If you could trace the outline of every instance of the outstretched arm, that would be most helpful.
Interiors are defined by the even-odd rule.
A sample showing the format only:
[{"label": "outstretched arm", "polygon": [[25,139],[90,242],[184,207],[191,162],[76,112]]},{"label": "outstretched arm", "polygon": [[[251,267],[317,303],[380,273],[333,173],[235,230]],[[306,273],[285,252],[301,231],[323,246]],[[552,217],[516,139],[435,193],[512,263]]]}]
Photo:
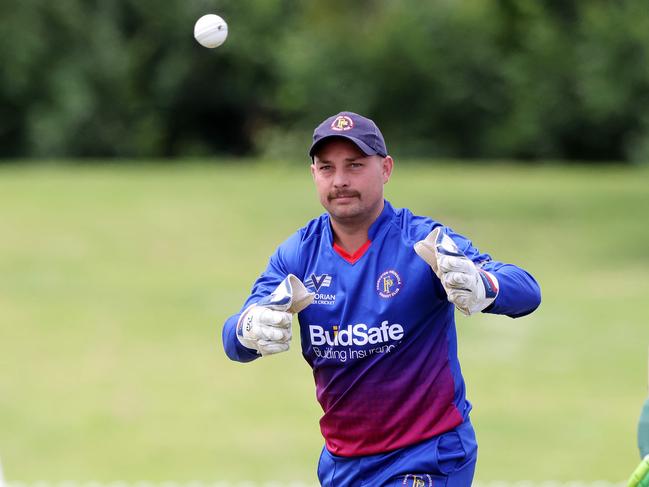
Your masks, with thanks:
[{"label": "outstretched arm", "polygon": [[313,299],[313,294],[309,293],[298,277],[292,274],[300,271],[297,261],[301,233],[297,232],[279,247],[271,257],[267,268],[256,281],[248,298],[239,313],[229,317],[225,322],[222,333],[223,346],[228,357],[234,361],[248,362],[260,357],[288,350],[291,337],[291,328],[292,316],[310,304]]}]

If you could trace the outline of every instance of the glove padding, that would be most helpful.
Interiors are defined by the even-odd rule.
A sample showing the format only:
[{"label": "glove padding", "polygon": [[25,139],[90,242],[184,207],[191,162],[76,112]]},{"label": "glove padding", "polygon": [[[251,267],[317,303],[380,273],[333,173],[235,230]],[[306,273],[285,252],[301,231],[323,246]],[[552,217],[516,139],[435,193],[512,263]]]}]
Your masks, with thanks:
[{"label": "glove padding", "polygon": [[483,310],[495,300],[499,288],[497,279],[494,275],[477,267],[457,246],[451,238],[443,232],[442,227],[437,227],[422,240],[414,244],[414,249],[419,256],[430,265],[439,279],[447,294],[449,302],[453,303],[457,309],[468,316],[472,314]]},{"label": "glove padding", "polygon": [[310,293],[299,279],[290,273],[271,294],[245,309],[237,324],[237,337],[243,346],[255,350],[263,356],[288,351],[292,334],[291,330],[292,314],[301,311],[313,302],[314,293]]}]

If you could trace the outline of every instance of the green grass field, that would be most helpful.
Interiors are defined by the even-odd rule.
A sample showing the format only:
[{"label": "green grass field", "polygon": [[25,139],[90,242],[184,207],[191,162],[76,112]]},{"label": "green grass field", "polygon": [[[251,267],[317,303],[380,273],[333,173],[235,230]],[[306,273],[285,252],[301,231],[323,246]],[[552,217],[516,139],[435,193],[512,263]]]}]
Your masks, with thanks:
[{"label": "green grass field", "polygon": [[[99,166],[0,166],[0,454],[8,480],[41,480],[314,480],[321,441],[312,375],[297,350],[244,365],[227,361],[220,342],[221,323],[237,310],[277,244],[320,211],[307,167],[245,162],[216,165],[193,163],[167,165]],[[531,271],[542,285],[543,303],[535,314],[518,320],[485,315],[458,319],[459,349],[480,446],[477,480],[625,480],[639,460],[635,434],[638,415],[647,393],[647,346],[649,342],[649,168],[482,166],[432,162],[397,166],[385,193],[392,203],[432,217],[471,237],[476,245],[500,260],[515,262]]]}]

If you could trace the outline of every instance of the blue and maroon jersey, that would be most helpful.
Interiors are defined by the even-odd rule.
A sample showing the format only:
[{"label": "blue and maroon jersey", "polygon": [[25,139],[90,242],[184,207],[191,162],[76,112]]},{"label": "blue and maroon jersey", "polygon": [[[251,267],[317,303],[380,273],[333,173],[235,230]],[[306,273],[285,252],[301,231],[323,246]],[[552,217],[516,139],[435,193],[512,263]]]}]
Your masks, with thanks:
[{"label": "blue and maroon jersey", "polygon": [[[413,245],[441,224],[428,218],[414,215],[407,209],[395,209],[386,201],[382,213],[369,229],[368,243],[351,256],[335,245],[328,214],[311,221],[278,247],[265,271],[257,280],[242,310],[270,294],[289,273],[296,274],[315,295],[314,303],[299,314],[302,354],[313,370],[317,398],[324,412],[320,422],[327,449],[337,456],[359,456],[387,452],[422,441],[454,428],[467,419],[471,406],[465,396],[465,386],[458,361],[454,310],[440,282],[428,264],[415,253]],[[541,303],[539,286],[531,275],[519,267],[494,261],[488,254],[480,253],[468,239],[446,228],[446,232],[466,255],[482,268],[496,275],[499,283],[499,295],[485,312],[518,317],[532,312]],[[254,351],[242,346],[236,337],[237,314],[227,320],[222,331],[225,352],[231,359],[246,362],[260,357]]]}]

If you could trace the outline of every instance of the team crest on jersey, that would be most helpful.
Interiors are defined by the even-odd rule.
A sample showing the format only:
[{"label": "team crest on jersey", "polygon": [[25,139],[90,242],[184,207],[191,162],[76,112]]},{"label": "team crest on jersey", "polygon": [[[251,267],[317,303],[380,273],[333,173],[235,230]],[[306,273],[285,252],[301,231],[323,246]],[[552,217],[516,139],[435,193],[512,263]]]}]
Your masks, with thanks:
[{"label": "team crest on jersey", "polygon": [[315,293],[313,304],[326,305],[335,305],[336,294],[325,288],[330,288],[332,285],[332,276],[326,273],[318,276],[313,272],[308,279],[304,281],[305,287],[312,289]]},{"label": "team crest on jersey", "polygon": [[380,297],[385,298],[392,298],[400,292],[403,284],[400,275],[394,270],[389,270],[382,273],[379,277],[376,283],[376,290]]},{"label": "team crest on jersey", "polygon": [[425,474],[408,474],[404,476],[402,486],[407,487],[433,487],[433,479],[431,475]]},{"label": "team crest on jersey", "polygon": [[340,115],[334,120],[331,125],[331,129],[337,131],[345,131],[353,129],[354,124],[353,120],[348,116]]}]

